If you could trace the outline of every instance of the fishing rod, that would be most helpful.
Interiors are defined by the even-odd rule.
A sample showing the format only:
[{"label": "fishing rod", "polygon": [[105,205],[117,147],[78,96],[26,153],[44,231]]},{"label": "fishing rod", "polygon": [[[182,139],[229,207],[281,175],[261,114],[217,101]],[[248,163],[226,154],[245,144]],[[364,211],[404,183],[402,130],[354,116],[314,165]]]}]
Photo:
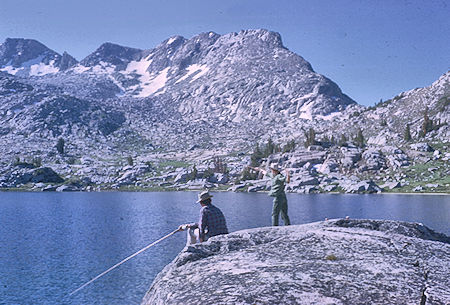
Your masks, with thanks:
[{"label": "fishing rod", "polygon": [[100,274],[95,277],[78,288],[70,293],[69,296],[71,296],[88,285],[114,269],[127,261],[132,258],[141,253],[160,242],[174,234],[179,231],[180,231],[180,229],[176,229],[176,230],[172,232],[152,243],[143,248],[131,255],[126,258]]}]

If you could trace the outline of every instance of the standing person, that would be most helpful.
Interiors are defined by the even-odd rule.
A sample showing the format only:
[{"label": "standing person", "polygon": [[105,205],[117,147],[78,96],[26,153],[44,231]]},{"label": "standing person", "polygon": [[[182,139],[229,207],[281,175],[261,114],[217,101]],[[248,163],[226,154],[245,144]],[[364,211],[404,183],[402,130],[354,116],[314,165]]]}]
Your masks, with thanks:
[{"label": "standing person", "polygon": [[[290,177],[288,169],[285,170],[286,175],[281,174],[280,168],[277,163],[272,163],[269,168],[272,171],[268,174],[271,178],[271,189],[268,196],[274,197],[273,203],[272,216],[272,226],[279,226],[279,216],[281,212],[281,217],[285,225],[290,225],[290,220],[288,214],[288,209],[287,200],[285,192],[285,184],[290,182]],[[250,167],[255,170],[262,172],[264,175],[268,172],[260,168]]]},{"label": "standing person", "polygon": [[199,223],[186,224],[178,226],[180,231],[188,229],[187,236],[187,245],[194,244],[198,242],[203,242],[209,239],[210,237],[223,234],[228,234],[228,231],[225,218],[221,210],[212,204],[211,196],[208,191],[204,191],[198,194],[198,198],[197,202],[201,205]]}]

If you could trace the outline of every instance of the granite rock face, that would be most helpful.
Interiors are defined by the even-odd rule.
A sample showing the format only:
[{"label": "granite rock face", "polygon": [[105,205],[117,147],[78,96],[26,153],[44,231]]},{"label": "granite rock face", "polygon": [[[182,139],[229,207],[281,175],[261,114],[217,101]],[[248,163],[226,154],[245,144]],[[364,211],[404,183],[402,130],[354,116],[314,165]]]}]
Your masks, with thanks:
[{"label": "granite rock face", "polygon": [[[104,117],[109,121],[110,112],[114,115],[113,121],[120,120],[105,136],[119,129],[112,137],[124,139],[120,132],[137,134],[137,137],[126,137],[131,143],[148,141],[157,146],[186,148],[198,145],[207,149],[210,142],[229,140],[245,143],[254,137],[256,132],[261,136],[266,133],[266,128],[275,125],[285,126],[281,122],[287,119],[297,128],[299,120],[310,121],[314,118],[335,115],[356,103],[339,89],[338,85],[314,71],[310,63],[283,46],[280,34],[262,29],[222,35],[211,32],[199,34],[189,39],[178,36],[171,37],[154,48],[144,50],[107,43],[103,44],[79,63],[68,54],[60,55],[37,41],[22,39],[7,39],[0,47],[0,93],[4,93],[0,107],[0,135],[27,134],[27,143],[34,139],[40,145],[59,135],[45,134],[47,130],[58,129],[67,138],[84,142],[97,134],[84,129],[79,132],[76,117],[66,121],[52,120],[31,130],[20,121],[26,120],[34,122],[40,118],[35,114],[44,108],[67,117],[60,105],[55,105],[54,100],[67,101],[68,112],[76,111],[86,103],[91,107],[101,110],[98,116],[85,116],[91,125],[97,125]],[[18,88],[11,88],[10,83],[24,84]],[[213,138],[205,142],[205,134]]]},{"label": "granite rock face", "polygon": [[340,304],[450,304],[450,263],[450,237],[435,232],[420,224],[392,221],[342,219],[285,227],[271,227],[245,230],[213,238],[202,244],[186,247],[156,278],[143,300],[142,304]]}]

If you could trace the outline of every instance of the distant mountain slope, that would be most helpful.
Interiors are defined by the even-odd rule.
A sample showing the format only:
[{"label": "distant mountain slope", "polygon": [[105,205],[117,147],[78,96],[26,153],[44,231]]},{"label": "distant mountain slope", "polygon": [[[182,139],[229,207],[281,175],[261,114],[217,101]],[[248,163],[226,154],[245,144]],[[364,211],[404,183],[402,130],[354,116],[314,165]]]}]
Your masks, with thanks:
[{"label": "distant mountain slope", "polygon": [[[221,36],[211,32],[198,35],[188,40],[178,36],[172,37],[153,49],[143,51],[107,43],[65,73],[50,76],[42,81],[65,87],[74,80],[83,86],[93,81],[98,83],[100,79],[108,80],[112,85],[93,89],[102,91],[105,97],[111,97],[112,91],[117,97],[146,98],[157,98],[164,95],[177,105],[171,105],[184,116],[200,117],[207,113],[212,117],[220,117],[224,120],[239,121],[255,116],[269,117],[273,114],[282,112],[288,117],[294,116],[311,120],[313,115],[326,115],[343,109],[354,102],[342,93],[336,84],[313,71],[310,64],[302,58],[286,49],[282,44],[280,35],[266,30],[250,30]],[[78,88],[69,86],[71,93],[76,95]],[[99,97],[96,91],[93,97]],[[110,88],[114,83],[115,89]]]},{"label": "distant mountain slope", "polygon": [[[54,111],[77,112],[81,104],[88,112],[93,106],[115,113],[124,113],[125,117],[109,136],[114,138],[114,131],[123,128],[122,132],[130,132],[157,145],[162,145],[167,148],[196,143],[207,146],[217,142],[244,145],[265,134],[282,129],[293,122],[298,126],[317,117],[325,117],[338,114],[349,106],[357,104],[343,93],[335,83],[314,71],[307,61],[284,47],[279,34],[265,30],[249,30],[222,35],[211,32],[200,34],[189,39],[174,35],[153,49],[143,50],[106,43],[78,63],[67,54],[60,55],[34,40],[8,39],[1,45],[0,70],[10,74],[14,81],[35,88],[27,93],[9,90],[3,98],[1,109],[4,114],[1,119],[11,132],[36,136],[36,142],[44,135],[57,134],[80,139],[81,134],[89,138],[98,132],[75,132],[73,127],[80,124],[79,115],[68,116],[61,120],[47,120],[43,126],[32,123],[40,121],[39,109],[55,107]],[[82,126],[100,126],[97,116],[81,116],[93,122],[84,122]],[[18,122],[25,119],[30,123],[27,128]],[[50,140],[47,135],[42,141]]]},{"label": "distant mountain slope", "polygon": [[[382,102],[372,107],[349,107],[343,113],[319,128],[321,132],[325,133],[330,136],[344,134],[348,136],[355,136],[357,128],[361,128],[364,132],[366,139],[369,139],[369,144],[388,145],[397,144],[404,141],[405,131],[408,124],[413,141],[428,141],[433,139],[447,142],[450,138],[450,71],[441,76],[441,77],[428,87],[418,88],[408,91],[400,93],[391,99]],[[423,137],[423,128],[425,112],[427,110],[427,115],[433,123],[429,128],[430,129]]]},{"label": "distant mountain slope", "polygon": [[[427,108],[427,114],[434,123],[436,129],[430,131],[428,136],[438,136],[450,139],[450,126],[446,125],[450,122],[450,71],[443,75],[436,81],[428,87],[418,88],[405,92],[401,93],[392,99],[385,102],[377,106],[372,115],[379,118],[384,119],[389,126],[400,131],[405,129],[407,124],[409,124],[413,136],[418,137],[422,128],[424,118],[424,114]],[[436,128],[441,124],[443,128]]]}]

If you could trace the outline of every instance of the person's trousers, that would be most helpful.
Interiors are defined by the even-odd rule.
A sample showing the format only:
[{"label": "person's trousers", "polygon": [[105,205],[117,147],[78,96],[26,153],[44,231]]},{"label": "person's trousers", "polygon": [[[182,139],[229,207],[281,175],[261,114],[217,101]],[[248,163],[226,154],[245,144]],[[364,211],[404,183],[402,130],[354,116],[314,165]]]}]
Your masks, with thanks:
[{"label": "person's trousers", "polygon": [[285,225],[290,225],[290,220],[288,214],[288,210],[287,199],[285,193],[274,198],[273,202],[272,217],[272,226],[278,226],[279,224],[279,215],[281,212],[281,218],[282,218]]},{"label": "person's trousers", "polygon": [[198,243],[200,240],[200,233],[198,228],[188,228],[187,231],[187,239],[186,246],[187,246]]}]

